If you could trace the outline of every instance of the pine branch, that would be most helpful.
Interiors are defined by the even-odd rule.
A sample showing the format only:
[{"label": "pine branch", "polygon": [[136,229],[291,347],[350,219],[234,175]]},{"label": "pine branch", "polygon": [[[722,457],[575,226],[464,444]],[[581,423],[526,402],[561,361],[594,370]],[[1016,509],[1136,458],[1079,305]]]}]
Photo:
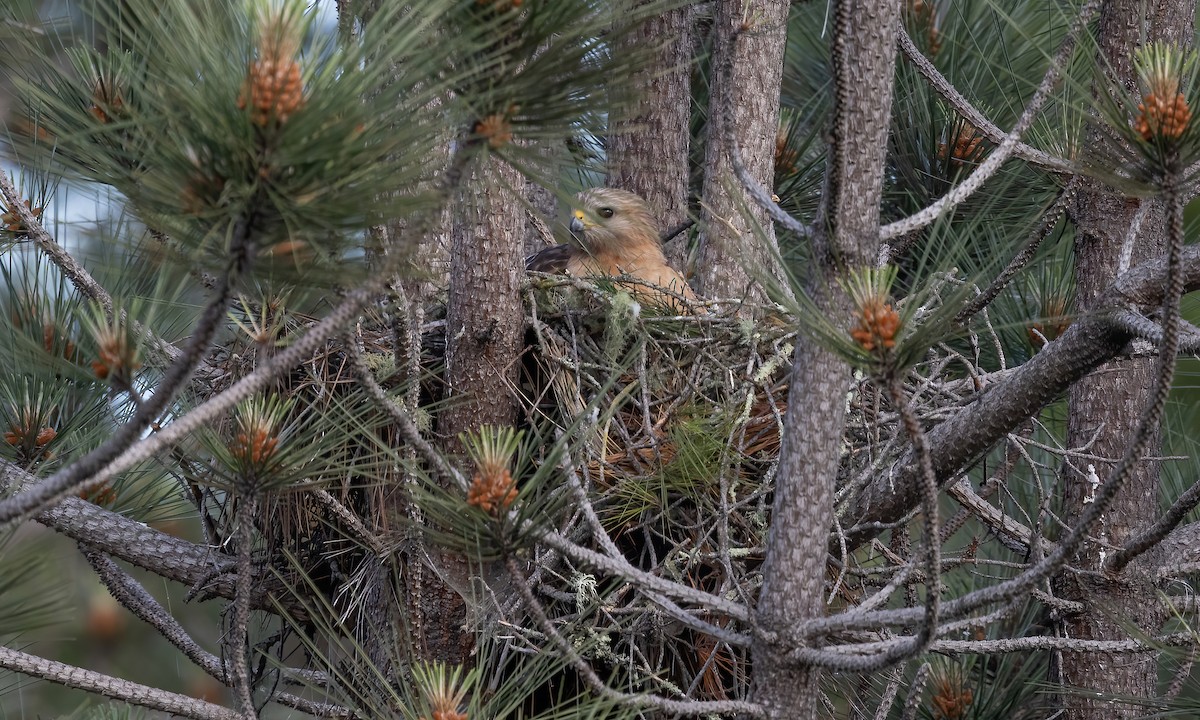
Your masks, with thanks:
[{"label": "pine branch", "polygon": [[[1136,461],[1141,452],[1134,450],[1139,442],[1145,446],[1151,439],[1142,437],[1156,431],[1167,401],[1180,344],[1181,317],[1180,304],[1185,284],[1180,257],[1184,247],[1183,200],[1176,167],[1170,167],[1174,164],[1170,159],[1162,189],[1168,217],[1168,265],[1167,286],[1162,305],[1162,338],[1158,361],[1158,380],[1151,406],[1140,420],[1137,433],[1125,455],[1101,491],[1100,498],[1107,493],[1131,458]],[[1200,501],[1200,491],[1194,486],[1177,499],[1160,519],[1128,541],[1104,566],[1105,571],[1118,572],[1138,556],[1154,547],[1166,537]],[[1148,432],[1142,425],[1152,426]]]},{"label": "pine branch", "polygon": [[886,720],[892,705],[898,692],[903,673],[903,665],[898,665],[889,672],[889,679],[882,696],[879,701],[876,712],[874,716],[874,720]]},{"label": "pine branch", "polygon": [[[612,560],[620,564],[627,563],[626,559],[602,525],[587,493],[580,482],[578,475],[570,460],[571,455],[568,448],[564,448],[562,454],[562,469],[572,495],[593,537]],[[710,635],[733,646],[750,646],[750,636],[734,633],[695,617],[662,594],[643,588],[643,592],[658,604],[672,617],[696,631]]]},{"label": "pine branch", "polygon": [[114,308],[111,296],[84,267],[50,236],[40,221],[24,203],[7,173],[0,168],[0,193],[6,206],[16,214],[21,223],[22,231],[30,236],[36,244],[66,276],[82,295],[101,304],[106,314],[111,318]]},{"label": "pine branch", "polygon": [[469,483],[463,474],[446,460],[429,442],[422,437],[416,424],[405,408],[393,400],[379,384],[370,368],[366,365],[362,355],[361,340],[355,335],[349,335],[345,339],[352,367],[360,384],[372,400],[391,417],[398,427],[404,439],[443,480],[454,485],[464,492],[469,488]]},{"label": "pine branch", "polygon": [[[805,225],[782,209],[773,193],[763,186],[754,178],[745,165],[736,134],[736,123],[729,120],[722,123],[722,141],[725,145],[734,172],[746,193],[776,222],[799,237],[808,238],[812,236],[812,227]],[[719,70],[725,78],[721,85],[725,92],[722,100],[727,118],[732,118],[735,104],[734,93],[733,65],[735,56],[734,49],[741,34],[741,29],[735,29],[729,39],[730,49],[725,54]]]},{"label": "pine branch", "polygon": [[[1019,425],[1093,369],[1117,356],[1134,335],[1112,323],[1109,315],[1131,307],[1147,309],[1162,304],[1167,258],[1159,257],[1140,264],[1121,277],[1098,300],[1092,313],[1076,320],[1061,337],[1049,344],[1022,366],[1000,375],[976,401],[928,431],[931,456],[939,483],[945,483]],[[848,514],[857,527],[847,530],[847,541],[856,548],[909,512],[917,504],[915,458],[911,452],[893,464],[892,471],[878,474],[856,497]],[[1200,289],[1200,247],[1186,246],[1180,256],[1180,271],[1186,292]]]},{"label": "pine branch", "polygon": [[[114,308],[111,295],[95,278],[48,233],[40,219],[33,215],[24,204],[10,178],[4,170],[0,168],[0,193],[5,205],[17,213],[24,231],[63,273],[83,296],[99,303],[109,318],[113,318]],[[173,362],[181,355],[181,351],[170,343],[160,338],[139,322],[134,322],[133,327],[136,333],[146,341],[151,349],[169,362]],[[124,309],[121,315],[124,320]]]},{"label": "pine branch", "polygon": [[242,720],[242,716],[235,712],[208,702],[147,686],[0,646],[0,668],[50,681],[68,687],[87,691],[137,706],[173,714],[194,720]]},{"label": "pine branch", "polygon": [[[966,99],[918,49],[905,28],[901,24],[898,40],[901,50],[918,71],[943,98],[968,122],[990,141],[998,145],[1004,141],[1008,135]],[[1073,175],[1078,172],[1078,168],[1068,160],[1056,157],[1018,141],[1014,148],[1014,154],[1032,164],[1052,172]]]},{"label": "pine branch", "polygon": [[623,558],[613,558],[573,543],[552,530],[529,528],[537,541],[581,563],[622,578],[638,586],[646,588],[677,600],[690,603],[744,622],[750,622],[750,612],[746,607],[710,593],[673,582],[638,569]]},{"label": "pine branch", "polygon": [[[1101,311],[1112,306],[1114,293],[1128,302],[1133,291],[1157,294],[1164,316],[1164,341],[1158,359],[1158,375],[1153,394],[1121,459],[1070,531],[1050,553],[1028,570],[1015,578],[969,593],[946,604],[944,609],[946,617],[958,617],[986,604],[1005,602],[1027,592],[1058,569],[1077,548],[1109,506],[1136,463],[1141,459],[1156,431],[1166,404],[1174,371],[1179,341],[1179,301],[1185,289],[1191,287],[1197,260],[1196,253],[1187,253],[1183,245],[1182,206],[1175,172],[1169,169],[1162,186],[1167,203],[1171,227],[1167,257],[1158,259],[1128,273],[1114,284],[1096,306]],[[1063,343],[1081,326],[1094,326],[1076,334],[1074,339],[1094,333],[1105,336],[1104,321],[1091,318],[1079,322],[1025,365],[1023,370],[1040,369],[1040,360],[1061,342],[1069,348],[1073,343]],[[1162,539],[1143,534],[1110,560],[1110,568],[1118,568]],[[919,616],[912,610],[881,611],[872,618],[880,624],[914,621]],[[810,629],[837,625],[837,618],[813,621]],[[987,396],[961,415],[969,415],[987,402]],[[1161,285],[1162,267],[1165,263],[1166,288]],[[1158,269],[1160,274],[1148,276],[1148,268]],[[1019,372],[1013,379],[1014,383],[1026,376]],[[1032,407],[1022,414],[1029,417]],[[1091,364],[1089,357],[1083,364]],[[1036,378],[1040,384],[1046,379]]]},{"label": "pine branch", "polygon": [[232,628],[226,639],[231,658],[233,685],[238,703],[245,720],[257,720],[258,715],[253,700],[253,684],[249,664],[248,628],[250,619],[250,608],[253,578],[253,527],[258,508],[257,492],[239,493],[236,519],[236,529],[237,565],[234,597],[232,601]]},{"label": "pine branch", "polygon": [[[899,237],[930,224],[945,213],[970,197],[985,183],[1016,150],[1019,138],[1030,126],[1057,83],[1081,33],[1100,4],[1098,0],[1088,0],[1080,10],[1067,37],[1059,47],[1038,87],[1010,132],[1003,137],[999,144],[978,167],[973,170],[966,180],[929,206],[911,216],[884,226],[880,231],[881,241]],[[903,48],[906,35],[902,35],[901,44]],[[912,46],[910,38],[908,44]]]},{"label": "pine branch", "polygon": [[1029,552],[1033,534],[1029,528],[1010,517],[974,492],[966,478],[961,478],[958,482],[951,484],[947,493],[961,504],[967,511],[987,527],[1005,547],[1022,554]]},{"label": "pine branch", "polygon": [[[1108,320],[1116,327],[1125,332],[1129,333],[1131,337],[1143,339],[1157,346],[1163,343],[1164,331],[1158,323],[1143,315],[1132,310],[1116,310],[1108,316]],[[1182,335],[1177,354],[1188,355],[1200,354],[1200,328],[1186,321],[1180,321]]]},{"label": "pine branch", "polygon": [[220,661],[216,656],[203,650],[199,645],[183,628],[139,583],[104,554],[80,543],[79,550],[95,571],[111,595],[124,607],[137,617],[151,625],[166,639],[199,667],[217,680],[227,684],[224,671]]},{"label": "pine branch", "polygon": [[362,309],[386,281],[383,273],[362,288],[349,292],[344,300],[305,334],[292,344],[221,393],[173,420],[153,435],[134,445],[88,479],[87,486],[99,486],[114,479],[117,475],[175,445],[226,414],[241,402],[253,396],[284,373],[306,360],[323,345],[336,335],[344,332],[346,326],[354,323]]},{"label": "pine branch", "polygon": [[113,433],[110,438],[98,447],[39,483],[13,496],[0,501],[0,525],[29,516],[46,508],[69,494],[76,492],[113,460],[136,444],[142,432],[161,416],[174,396],[190,378],[206,352],[224,317],[232,283],[243,271],[252,254],[251,244],[255,214],[251,212],[236,221],[232,235],[229,265],[199,320],[185,349],[169,366],[149,399],[138,403],[133,417]]},{"label": "pine branch", "polygon": [[1059,651],[1121,654],[1152,653],[1161,651],[1164,646],[1185,647],[1195,644],[1195,636],[1189,633],[1177,633],[1168,635],[1140,639],[1120,640],[1092,640],[1065,637],[1039,636],[975,641],[953,640],[938,640],[931,645],[930,652],[953,656],[964,655],[996,655],[1029,652]]},{"label": "pine branch", "polygon": [[919,667],[909,688],[909,691],[905,699],[901,720],[914,720],[917,710],[920,706],[923,693],[930,674],[931,665],[926,661]]},{"label": "pine branch", "polygon": [[[1189,646],[1195,643],[1195,636],[1186,632],[1146,638],[1125,640],[1092,640],[1054,636],[1034,636],[988,640],[937,640],[929,644],[928,652],[954,656],[961,655],[997,655],[1028,652],[1060,651],[1126,654],[1159,652],[1165,646]],[[837,655],[850,665],[857,660],[868,659],[873,656],[911,645],[915,638],[911,636],[899,636],[884,641],[831,646],[825,647],[824,652]],[[797,660],[808,655],[795,651],[788,658]]]},{"label": "pine branch", "polygon": [[955,323],[965,324],[976,314],[989,305],[1011,281],[1034,257],[1041,244],[1065,214],[1068,207],[1075,199],[1079,184],[1074,177],[1060,193],[1048,211],[1044,212],[1038,225],[1029,235],[1025,244],[998,275],[989,283],[988,287],[971,300],[955,317]]},{"label": "pine branch", "polygon": [[924,550],[926,555],[925,574],[926,595],[924,614],[912,655],[920,654],[937,633],[941,592],[940,541],[938,497],[938,487],[932,464],[927,437],[906,396],[901,378],[891,378],[887,389],[893,404],[901,416],[901,422],[917,456],[920,469],[919,483],[923,520]]},{"label": "pine branch", "polygon": [[[112,596],[134,615],[146,622],[207,674],[223,684],[229,684],[220,658],[204,650],[170,614],[131,576],[104,554],[80,544],[80,551],[96,572]],[[339,718],[353,718],[356,714],[352,710],[329,704],[318,703],[286,693],[278,692],[271,696],[271,701],[320,717]]]},{"label": "pine branch", "polygon": [[[34,517],[38,522],[86,546],[133,564],[163,577],[220,597],[233,598],[233,559],[207,546],[194,544],[154,529],[145,524],[112,512],[75,497],[69,497]],[[279,607],[273,595],[282,595],[283,588],[267,577],[259,577],[255,583],[256,591],[252,607],[259,610],[278,611]],[[0,459],[0,492],[13,485],[32,484],[39,480],[17,466]],[[285,603],[285,608],[293,612],[297,609]]]}]

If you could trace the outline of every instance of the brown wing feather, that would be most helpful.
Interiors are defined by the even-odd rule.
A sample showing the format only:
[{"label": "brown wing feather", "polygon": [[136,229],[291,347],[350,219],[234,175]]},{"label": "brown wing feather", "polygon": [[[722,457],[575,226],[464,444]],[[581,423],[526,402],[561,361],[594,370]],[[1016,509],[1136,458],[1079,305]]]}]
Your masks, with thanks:
[{"label": "brown wing feather", "polygon": [[561,244],[543,249],[526,259],[526,270],[547,273],[560,273],[567,269],[573,257],[579,253],[579,249],[567,244]]}]

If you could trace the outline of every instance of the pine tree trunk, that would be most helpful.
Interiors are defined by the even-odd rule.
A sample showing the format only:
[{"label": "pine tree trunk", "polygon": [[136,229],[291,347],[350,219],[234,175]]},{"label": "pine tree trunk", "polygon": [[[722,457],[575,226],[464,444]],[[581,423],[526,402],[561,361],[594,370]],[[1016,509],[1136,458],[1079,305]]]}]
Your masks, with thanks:
[{"label": "pine tree trunk", "polygon": [[[772,221],[744,192],[732,170],[722,134],[724,123],[733,123],[743,161],[758,184],[770,190],[773,186],[775,148],[779,129],[779,103],[789,3],[784,0],[716,0],[715,7],[713,71],[710,84],[697,273],[699,291],[704,295],[720,298],[746,298],[759,302],[765,297],[753,274],[765,270],[773,276],[781,277],[773,260],[775,239]],[[733,104],[728,108],[724,90],[727,80],[719,70],[728,58],[731,34],[745,22],[749,23],[734,48],[732,78]],[[743,208],[749,209],[754,221],[753,225],[743,216]],[[754,224],[763,229],[765,239],[756,234]]]},{"label": "pine tree trunk", "polygon": [[[645,198],[659,220],[661,231],[676,227],[688,218],[689,143],[690,137],[693,6],[685,5],[648,19],[630,33],[623,43],[632,49],[656,48],[653,60],[634,76],[632,85],[637,98],[631,111],[616,121],[608,141],[609,185],[631,191]],[[677,238],[664,248],[670,263],[686,273],[687,243]]]},{"label": "pine tree trunk", "polygon": [[[525,226],[524,207],[504,188],[523,187],[523,177],[509,165],[488,160],[462,189],[461,211],[452,233],[450,285],[446,335],[445,408],[439,415],[438,430],[448,450],[458,451],[457,434],[489,425],[511,426],[517,414],[513,389],[524,327],[519,287],[524,272],[523,249]],[[425,624],[421,648],[426,659],[465,663],[473,647],[473,637],[467,625],[467,604],[462,594],[469,591],[471,569],[466,558],[447,551],[430,552],[436,575],[426,573],[421,612]]]},{"label": "pine tree trunk", "polygon": [[[1090,456],[1119,459],[1153,390],[1157,375],[1153,356],[1114,359],[1073,385],[1068,394],[1068,448],[1085,448]],[[1067,636],[1080,639],[1112,640],[1128,638],[1128,622],[1153,635],[1164,618],[1161,604],[1154,601],[1154,578],[1138,571],[1143,563],[1154,560],[1153,550],[1115,579],[1097,575],[1064,574],[1055,585],[1064,598],[1085,603],[1087,610],[1064,621]],[[1090,302],[1115,276],[1120,250],[1137,203],[1105,191],[1097,182],[1087,181],[1079,201],[1078,232],[1075,248],[1078,313],[1086,312]],[[1109,694],[1154,697],[1157,684],[1157,662],[1155,654],[1127,655],[1086,652],[1063,654],[1062,681],[1070,687],[1091,688]],[[1149,526],[1156,516],[1160,462],[1144,459],[1136,465],[1095,536],[1103,543],[1119,546],[1140,529]],[[1085,476],[1090,464],[1102,481],[1109,478],[1117,462],[1074,458],[1064,466],[1064,518],[1069,525],[1082,511],[1091,487]],[[1072,694],[1065,697],[1072,719],[1140,717],[1140,709]],[[1133,262],[1161,252],[1164,225],[1162,213],[1154,209],[1143,223]],[[1105,547],[1089,542],[1072,561],[1076,568],[1099,571]]]},{"label": "pine tree trunk", "polygon": [[[781,642],[773,645],[758,634],[754,645],[755,699],[763,704],[772,720],[815,718],[820,705],[819,670],[787,663],[782,657],[792,645],[785,638],[798,623],[822,616],[827,544],[833,516],[832,500],[843,440],[846,394],[850,381],[850,367],[832,352],[808,342],[797,345],[784,432],[757,617],[759,631],[781,634]],[[842,0],[834,42],[840,44],[837,66],[838,90],[834,133],[832,194],[827,200],[832,233],[814,254],[813,295],[819,297],[832,317],[845,317],[848,305],[838,289],[837,276],[847,269],[871,266],[878,250],[879,216],[895,62],[896,33],[900,6],[898,0],[881,5],[874,0]]]},{"label": "pine tree trunk", "polygon": [[[801,621],[822,616],[828,534],[832,523],[833,493],[844,428],[845,395],[850,379],[849,367],[833,353],[809,343],[798,346],[790,379],[789,405],[776,481],[776,489],[763,574],[764,582],[759,599],[757,625],[763,631],[785,634]],[[763,705],[772,720],[803,720],[816,717],[819,701],[819,671],[786,663],[779,657],[786,652],[787,642],[781,640],[779,646],[760,641],[753,647],[755,700]]]},{"label": "pine tree trunk", "polygon": [[[1154,357],[1133,357],[1110,361],[1072,387],[1068,396],[1068,448],[1087,447],[1088,455],[1115,459],[1121,456],[1150,396],[1156,377]],[[1117,640],[1129,637],[1128,623],[1153,636],[1166,618],[1156,597],[1153,573],[1146,570],[1159,559],[1153,550],[1128,567],[1119,578],[1065,573],[1055,585],[1064,598],[1085,603],[1086,611],[1065,620],[1065,634],[1078,639]],[[1138,207],[1137,200],[1129,200],[1095,180],[1084,180],[1072,215],[1077,228],[1075,251],[1078,315],[1083,313],[1117,275],[1121,250]],[[1137,0],[1113,0],[1102,5],[1098,37],[1102,62],[1111,69],[1111,80],[1121,84],[1136,98],[1139,93],[1131,59],[1138,43],[1161,39],[1178,44],[1192,44],[1195,3],[1173,0],[1148,8]],[[1107,695],[1126,695],[1147,698],[1157,695],[1158,671],[1156,654],[1118,655],[1099,653],[1063,653],[1061,678],[1067,686],[1097,690]],[[1140,528],[1150,525],[1158,514],[1160,463],[1143,459],[1132,472],[1096,534],[1101,542],[1119,546]],[[1097,460],[1071,459],[1064,468],[1066,522],[1081,514],[1090,487],[1084,478],[1090,463],[1102,481],[1109,477],[1116,463]],[[1093,720],[1142,716],[1144,709],[1091,700],[1081,693],[1064,696],[1068,719]],[[1134,248],[1132,264],[1162,253],[1166,222],[1161,207],[1152,207],[1144,220]],[[1072,564],[1081,569],[1098,570],[1104,548],[1092,542],[1083,548]],[[1093,129],[1093,142],[1112,142],[1111,135]]]},{"label": "pine tree trunk", "polygon": [[439,434],[448,439],[486,424],[511,425],[515,419],[516,405],[513,391],[522,336],[522,314],[519,286],[524,273],[523,249],[526,213],[518,198],[509,196],[503,187],[523,187],[524,181],[518,171],[498,161],[489,161],[492,177],[475,177],[464,189],[463,220],[456,224],[452,235],[450,288],[447,318],[446,399],[450,404],[439,415]]}]

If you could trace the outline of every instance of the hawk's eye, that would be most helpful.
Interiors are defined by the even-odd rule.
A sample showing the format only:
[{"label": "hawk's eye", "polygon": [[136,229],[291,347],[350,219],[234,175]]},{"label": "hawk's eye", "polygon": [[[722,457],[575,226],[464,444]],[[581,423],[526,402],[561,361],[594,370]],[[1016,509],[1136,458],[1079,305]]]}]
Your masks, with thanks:
[{"label": "hawk's eye", "polygon": [[606,207],[598,209],[597,213],[600,217],[605,219],[610,218],[614,215],[614,210],[611,208]]}]

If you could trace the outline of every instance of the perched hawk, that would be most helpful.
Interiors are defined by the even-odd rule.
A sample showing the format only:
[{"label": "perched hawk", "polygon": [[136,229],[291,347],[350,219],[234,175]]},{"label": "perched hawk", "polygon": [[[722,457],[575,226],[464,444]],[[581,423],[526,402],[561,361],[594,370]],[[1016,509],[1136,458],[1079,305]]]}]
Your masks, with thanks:
[{"label": "perched hawk", "polygon": [[619,189],[595,188],[579,193],[570,226],[574,241],[545,249],[527,259],[527,269],[540,272],[564,272],[573,276],[624,276],[642,281],[619,283],[641,302],[667,308],[676,312],[692,312],[689,304],[699,302],[683,276],[666,263],[655,221],[645,201],[635,194]]}]

